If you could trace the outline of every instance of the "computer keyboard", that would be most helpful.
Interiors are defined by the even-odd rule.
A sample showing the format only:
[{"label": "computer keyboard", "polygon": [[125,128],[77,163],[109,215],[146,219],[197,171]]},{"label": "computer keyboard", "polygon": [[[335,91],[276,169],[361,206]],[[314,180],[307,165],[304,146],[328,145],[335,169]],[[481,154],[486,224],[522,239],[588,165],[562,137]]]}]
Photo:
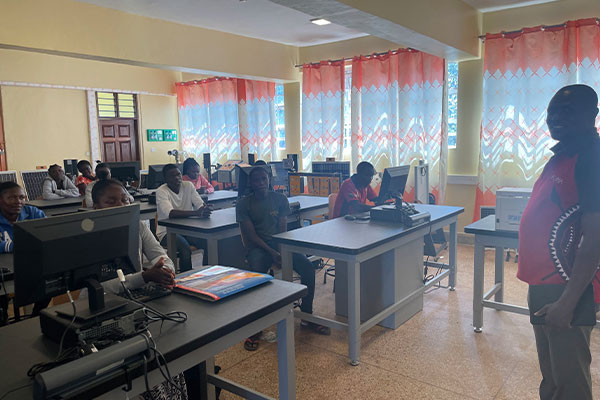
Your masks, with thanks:
[{"label": "computer keyboard", "polygon": [[[144,303],[155,299],[170,295],[172,291],[157,285],[148,285],[143,287],[134,289],[130,289],[131,294],[134,300]],[[126,293],[120,293],[120,296],[127,298],[129,298]]]}]

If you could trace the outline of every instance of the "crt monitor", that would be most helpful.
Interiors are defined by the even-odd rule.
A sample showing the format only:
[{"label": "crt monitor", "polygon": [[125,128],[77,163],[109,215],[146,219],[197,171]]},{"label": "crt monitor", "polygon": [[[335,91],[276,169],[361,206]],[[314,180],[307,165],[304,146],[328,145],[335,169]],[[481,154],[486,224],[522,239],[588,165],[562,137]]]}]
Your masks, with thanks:
[{"label": "crt monitor", "polygon": [[389,199],[393,198],[397,196],[403,196],[410,169],[410,165],[403,166],[385,168],[380,189],[378,200],[378,203],[382,203]]},{"label": "crt monitor", "polygon": [[272,180],[273,174],[271,165],[261,165],[252,167],[248,167],[236,165],[236,167],[238,198],[242,197],[246,195],[250,194],[249,173],[254,168],[264,168],[268,172],[269,178],[269,186],[272,187]]},{"label": "crt monitor", "polygon": [[99,282],[116,278],[118,268],[127,274],[140,270],[139,249],[139,204],[125,206],[19,222],[14,225],[14,265],[15,303],[20,306],[36,302],[74,290],[87,287],[88,291],[88,302],[77,301],[77,316],[83,319],[88,319],[117,308],[125,303],[118,302],[104,303],[104,292]]},{"label": "crt monitor", "polygon": [[140,177],[140,161],[134,161],[132,162],[112,162],[106,163],[110,169],[112,178],[126,183],[135,181],[139,181]]},{"label": "crt monitor", "polygon": [[[148,169],[147,186],[148,189],[156,189],[160,186],[165,183],[165,181],[162,170],[166,164],[159,164],[157,165],[149,165]],[[176,164],[182,175],[183,175],[183,164]]]}]

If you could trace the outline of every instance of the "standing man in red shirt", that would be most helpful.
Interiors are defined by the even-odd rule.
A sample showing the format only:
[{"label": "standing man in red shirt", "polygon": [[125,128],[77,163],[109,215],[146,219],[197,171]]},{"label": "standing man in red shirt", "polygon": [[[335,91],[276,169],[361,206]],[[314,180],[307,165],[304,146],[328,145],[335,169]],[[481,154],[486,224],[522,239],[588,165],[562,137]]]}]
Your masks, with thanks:
[{"label": "standing man in red shirt", "polygon": [[364,161],[358,164],[357,169],[357,173],[353,175],[348,179],[344,181],[339,190],[334,207],[331,219],[337,218],[345,215],[368,211],[371,207],[366,204],[367,200],[373,200],[378,197],[370,185],[372,179],[376,172],[374,166],[368,162]]},{"label": "standing man in red shirt", "polygon": [[594,123],[598,112],[598,97],[593,89],[584,85],[570,85],[559,90],[549,103],[546,121],[552,138],[560,142],[552,148],[554,155],[548,162],[535,184],[531,197],[521,219],[519,237],[520,245],[518,278],[529,284],[529,305],[542,377],[539,392],[541,400],[592,399],[590,337],[596,319],[592,284],[595,288],[596,303],[600,297],[597,272],[600,259],[600,139]]}]

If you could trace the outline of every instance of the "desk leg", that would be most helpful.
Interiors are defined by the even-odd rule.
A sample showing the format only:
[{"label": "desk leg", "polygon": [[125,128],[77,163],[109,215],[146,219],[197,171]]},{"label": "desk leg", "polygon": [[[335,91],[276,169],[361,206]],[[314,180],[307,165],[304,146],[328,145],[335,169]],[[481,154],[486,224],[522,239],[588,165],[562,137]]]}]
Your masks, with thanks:
[{"label": "desk leg", "polygon": [[501,285],[500,289],[495,295],[495,301],[499,302],[503,302],[504,282],[504,247],[495,247],[495,283]]},{"label": "desk leg", "polygon": [[296,396],[295,355],[294,338],[294,321],[293,310],[290,309],[285,319],[278,322],[277,327],[278,368],[279,384],[279,399],[294,400]]},{"label": "desk leg", "polygon": [[167,254],[172,261],[177,267],[177,253],[176,238],[176,234],[170,233],[167,229]]},{"label": "desk leg", "polygon": [[484,265],[485,249],[483,244],[479,243],[477,235],[475,235],[474,256],[474,281],[473,304],[473,323],[474,331],[478,333],[482,332],[483,320],[483,298],[484,276]]},{"label": "desk leg", "polygon": [[281,246],[282,266],[282,280],[291,282],[293,277],[293,267],[292,254],[285,246]]},{"label": "desk leg", "polygon": [[208,261],[209,265],[218,265],[218,241],[215,239],[207,239],[207,241]]},{"label": "desk leg", "polygon": [[455,222],[450,224],[449,241],[449,263],[450,267],[449,282],[450,290],[454,292],[457,280],[457,264],[456,260],[457,252],[457,223]]},{"label": "desk leg", "polygon": [[348,262],[348,320],[349,342],[349,354],[352,366],[356,366],[359,365],[360,357],[360,321],[360,306],[361,302],[360,295],[360,262]]}]

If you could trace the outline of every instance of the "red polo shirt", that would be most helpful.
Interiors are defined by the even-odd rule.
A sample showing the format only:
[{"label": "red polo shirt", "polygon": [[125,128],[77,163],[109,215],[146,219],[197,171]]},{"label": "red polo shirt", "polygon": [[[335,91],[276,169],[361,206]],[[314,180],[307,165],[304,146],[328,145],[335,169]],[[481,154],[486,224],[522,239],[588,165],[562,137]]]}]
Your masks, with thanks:
[{"label": "red polo shirt", "polygon": [[366,204],[367,200],[374,200],[377,196],[375,192],[370,185],[362,189],[357,189],[351,177],[343,182],[339,190],[334,207],[331,219],[337,218],[345,215],[359,212],[359,210],[355,210],[349,202],[358,201],[362,204]]}]

